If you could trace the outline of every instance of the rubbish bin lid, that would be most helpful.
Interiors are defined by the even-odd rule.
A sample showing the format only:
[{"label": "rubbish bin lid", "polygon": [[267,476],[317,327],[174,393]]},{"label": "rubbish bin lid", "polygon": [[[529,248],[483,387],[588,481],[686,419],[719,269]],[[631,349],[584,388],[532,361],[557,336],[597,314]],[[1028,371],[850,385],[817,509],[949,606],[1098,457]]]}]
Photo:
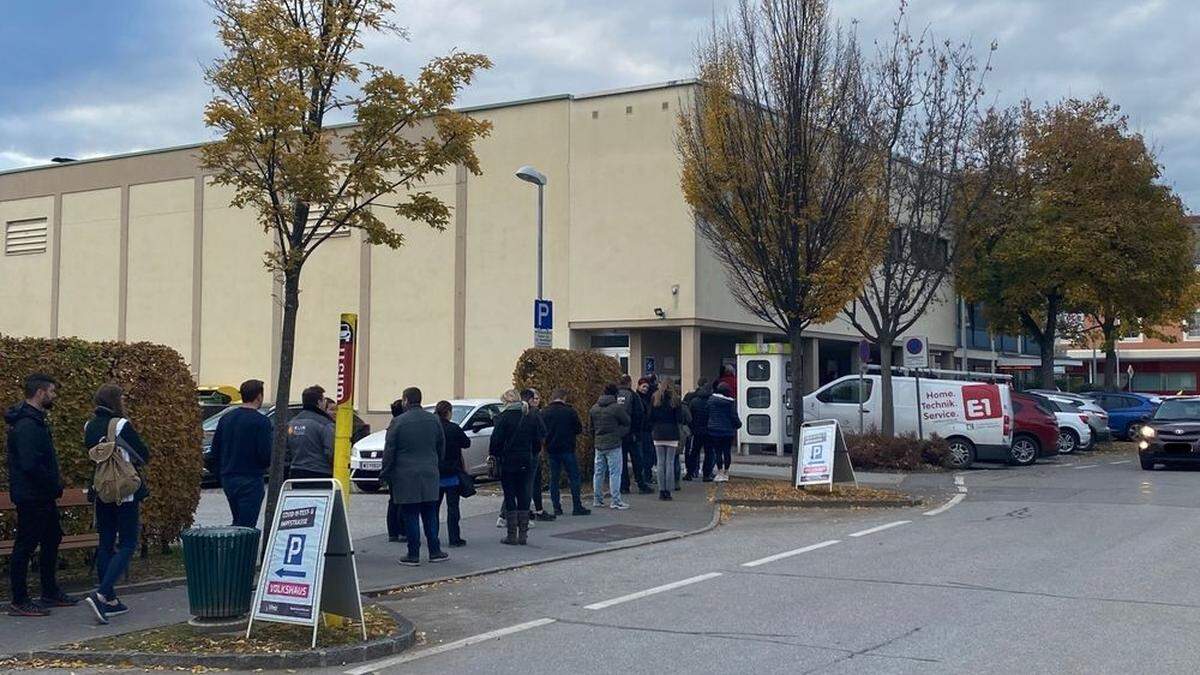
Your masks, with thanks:
[{"label": "rubbish bin lid", "polygon": [[212,526],[208,527],[196,527],[190,528],[182,533],[181,537],[218,537],[244,535],[252,533],[257,534],[258,530],[255,528],[236,526]]}]

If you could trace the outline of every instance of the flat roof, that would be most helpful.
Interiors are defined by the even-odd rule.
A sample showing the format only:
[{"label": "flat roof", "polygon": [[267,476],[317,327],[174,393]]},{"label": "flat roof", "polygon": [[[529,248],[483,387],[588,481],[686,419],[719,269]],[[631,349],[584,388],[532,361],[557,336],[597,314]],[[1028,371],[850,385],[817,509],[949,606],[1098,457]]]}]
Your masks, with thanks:
[{"label": "flat roof", "polygon": [[[615,89],[601,90],[577,95],[566,93],[519,99],[455,108],[456,112],[469,113],[562,100],[581,100],[629,94],[692,85],[699,81],[694,78],[686,78]],[[50,163],[0,170],[0,176],[10,175],[25,172],[46,170],[92,163],[188,150],[199,148],[214,141],[202,141],[193,143],[79,159],[66,162]],[[329,125],[325,129],[335,129],[352,127],[355,123],[349,122]]]}]

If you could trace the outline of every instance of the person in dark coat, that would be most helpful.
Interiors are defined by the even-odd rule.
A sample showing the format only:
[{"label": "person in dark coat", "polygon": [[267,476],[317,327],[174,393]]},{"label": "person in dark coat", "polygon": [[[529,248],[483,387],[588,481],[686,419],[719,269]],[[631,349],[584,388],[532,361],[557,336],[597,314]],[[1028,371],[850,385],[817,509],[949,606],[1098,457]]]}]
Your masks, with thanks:
[{"label": "person in dark coat", "polygon": [[[107,624],[109,617],[125,613],[129,610],[117,597],[114,586],[125,575],[140,538],[139,504],[150,494],[144,482],[136,492],[118,503],[105,503],[96,496],[94,501],[96,530],[99,539],[96,556],[96,568],[99,585],[85,600],[101,624]],[[110,424],[116,419],[115,431],[118,448],[141,475],[150,458],[149,450],[126,415],[122,388],[114,384],[105,384],[98,389],[94,398],[96,407],[94,415],[84,427],[84,448],[92,448],[107,440]]]},{"label": "person in dark coat", "polygon": [[681,429],[689,420],[688,409],[682,405],[673,385],[668,381],[653,395],[650,416],[652,440],[655,448],[659,487],[659,499],[664,500],[672,500],[672,492],[675,488],[675,468]]},{"label": "person in dark coat", "polygon": [[685,396],[683,400],[684,405],[688,407],[691,419],[689,427],[692,432],[686,457],[686,470],[685,481],[693,481],[700,472],[700,456],[704,452],[703,479],[711,482],[715,458],[707,447],[708,401],[712,392],[707,378],[701,377],[697,383],[697,388]]},{"label": "person in dark coat", "polygon": [[435,405],[435,413],[439,418],[445,438],[445,453],[439,468],[440,484],[439,511],[442,500],[447,504],[447,526],[450,547],[466,546],[466,541],[461,537],[460,522],[461,476],[466,473],[463,451],[470,447],[471,442],[459,425],[451,421],[452,405],[449,401],[442,400]]},{"label": "person in dark coat", "polygon": [[501,483],[504,495],[507,535],[502,543],[512,545],[523,545],[527,543],[530,515],[530,475],[533,471],[536,451],[542,440],[540,422],[531,414],[527,403],[521,400],[520,392],[514,389],[506,392],[502,397],[503,409],[497,417],[490,441],[489,454],[500,467]]},{"label": "person in dark coat", "polygon": [[[407,541],[404,529],[404,525],[400,507],[393,499],[389,498],[387,502],[386,521],[389,542],[396,543],[403,543]],[[397,399],[391,403],[390,409],[393,420],[404,413],[403,399]],[[381,484],[385,482],[381,480]]]},{"label": "person in dark coat", "polygon": [[728,470],[731,463],[731,452],[733,444],[736,443],[737,430],[741,428],[741,422],[737,413],[736,402],[731,396],[729,386],[725,383],[719,383],[716,392],[710,397],[708,407],[708,429],[709,441],[716,458],[717,470],[715,479],[718,483],[728,481]]},{"label": "person in dark coat", "polygon": [[656,382],[649,377],[644,377],[638,380],[637,393],[644,412],[640,428],[636,430],[640,452],[642,475],[641,480],[647,487],[645,492],[650,492],[649,486],[657,481],[653,473],[657,463],[656,453],[652,437],[651,430],[653,423],[651,419],[652,401],[655,390]]},{"label": "person in dark coat", "polygon": [[[45,374],[33,374],[26,378],[24,385],[25,400],[9,409],[4,416],[8,429],[6,445],[8,478],[10,497],[16,508],[16,534],[9,565],[11,589],[9,615],[23,617],[40,617],[49,615],[48,607],[67,607],[77,603],[78,599],[65,594],[58,585],[56,577],[59,545],[63,536],[59,511],[56,501],[64,492],[58,459],[46,415],[53,406],[57,393],[57,382]],[[31,554],[40,547],[39,567],[41,582],[41,603],[34,604],[28,595],[27,576]]]},{"label": "person in dark coat", "polygon": [[[531,478],[531,518],[540,521],[554,521],[557,517],[552,513],[545,512],[542,496],[543,483],[541,454],[543,450],[544,442],[539,442],[534,451],[534,468]],[[529,407],[530,414],[535,417],[539,426],[540,438],[544,441],[547,435],[545,423],[542,415],[540,394],[536,389],[528,388],[521,391],[521,398]]]},{"label": "person in dark coat", "polygon": [[287,445],[289,457],[289,478],[297,479],[312,478],[332,478],[333,472],[335,424],[328,411],[324,389],[315,385],[304,389],[301,396],[303,409],[288,419]]},{"label": "person in dark coat", "polygon": [[605,506],[603,499],[604,477],[608,477],[612,503],[611,508],[615,510],[624,510],[630,507],[621,499],[622,487],[621,483],[623,462],[621,457],[623,440],[629,435],[631,420],[624,406],[618,402],[618,386],[610,383],[589,412],[590,424],[594,450],[593,508],[601,508]]},{"label": "person in dark coat", "polygon": [[573,515],[578,516],[590,515],[591,511],[583,506],[581,499],[581,478],[575,451],[577,438],[583,429],[578,413],[566,401],[569,394],[568,390],[560,388],[552,392],[551,401],[543,413],[543,421],[546,432],[546,449],[549,461],[549,479],[551,500],[555,516],[563,514],[560,492],[560,484],[561,472],[566,471],[573,502]]},{"label": "person in dark coat", "polygon": [[445,455],[445,435],[437,416],[421,408],[422,394],[417,387],[409,387],[402,394],[404,413],[393,419],[386,434],[385,447],[380,479],[389,485],[391,500],[399,504],[406,531],[408,552],[400,560],[400,564],[413,566],[420,565],[420,539],[422,527],[425,534],[430,563],[444,561],[449,557],[440,547],[438,509],[440,496],[439,469]]},{"label": "person in dark coat", "polygon": [[229,505],[234,526],[257,527],[258,519],[265,493],[264,478],[271,462],[273,424],[259,411],[263,403],[264,382],[252,379],[241,383],[240,390],[243,403],[220,418],[213,437],[209,461],[216,467],[222,487]]},{"label": "person in dark coat", "polygon": [[624,410],[630,421],[630,427],[622,442],[621,493],[629,494],[631,490],[630,469],[632,467],[632,479],[638,485],[639,493],[647,494],[652,491],[645,481],[640,446],[640,431],[644,423],[643,419],[646,412],[641,399],[632,387],[631,377],[627,374],[621,376],[615,400]]}]

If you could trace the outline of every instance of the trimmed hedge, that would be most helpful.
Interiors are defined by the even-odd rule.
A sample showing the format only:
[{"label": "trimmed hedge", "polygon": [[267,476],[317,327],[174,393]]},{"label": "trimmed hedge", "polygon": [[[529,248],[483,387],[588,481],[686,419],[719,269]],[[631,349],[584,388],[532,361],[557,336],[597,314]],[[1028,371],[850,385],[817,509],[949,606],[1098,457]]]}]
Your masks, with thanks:
[{"label": "trimmed hedge", "polygon": [[543,349],[536,348],[526,350],[517,361],[513,378],[514,386],[519,389],[534,388],[542,395],[543,406],[549,403],[549,398],[554,389],[565,388],[571,392],[567,401],[578,413],[585,428],[577,441],[576,454],[583,477],[588,475],[593,464],[594,451],[590,428],[589,411],[602,393],[605,385],[616,382],[622,374],[619,362],[615,358],[592,352],[557,349]]},{"label": "trimmed hedge", "polygon": [[[89,342],[74,338],[48,339],[0,337],[0,400],[5,408],[23,399],[22,386],[28,373],[45,372],[60,382],[58,397],[49,417],[64,479],[68,487],[88,487],[94,470],[83,443],[83,427],[94,411],[93,396],[99,385],[112,381],[124,388],[127,413],[152,453],[146,474],[150,494],[141,511],[144,540],[163,544],[175,540],[184,529],[190,526],[200,495],[202,433],[193,377],[179,353],[168,347],[150,343]],[[8,490],[7,466],[0,465],[0,489]],[[0,424],[0,445],[6,442],[7,424]]]},{"label": "trimmed hedge", "polygon": [[846,439],[847,446],[853,466],[858,469],[869,470],[874,469],[917,470],[931,466],[942,466],[949,452],[946,441],[935,436],[924,440],[918,440],[915,435],[904,435],[888,437],[878,433],[865,434],[847,434]]}]

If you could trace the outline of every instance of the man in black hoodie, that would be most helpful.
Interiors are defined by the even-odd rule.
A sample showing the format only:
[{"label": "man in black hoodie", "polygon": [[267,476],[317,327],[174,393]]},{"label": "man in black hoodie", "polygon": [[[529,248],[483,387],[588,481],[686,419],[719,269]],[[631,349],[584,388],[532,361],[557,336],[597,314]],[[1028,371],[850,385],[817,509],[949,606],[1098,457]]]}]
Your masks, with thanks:
[{"label": "man in black hoodie", "polygon": [[[16,506],[17,522],[15,542],[10,560],[11,606],[8,613],[13,616],[36,617],[49,615],[45,607],[64,607],[76,604],[79,600],[62,592],[57,583],[56,576],[58,548],[63,535],[56,500],[64,494],[59,465],[46,415],[56,397],[57,382],[45,374],[32,374],[24,382],[25,401],[10,408],[4,418],[9,427],[7,438],[7,464],[11,499]],[[28,596],[27,577],[30,557],[40,545],[41,603],[35,605]]]},{"label": "man in black hoodie", "polygon": [[[697,388],[683,397],[683,404],[688,407],[691,415],[691,422],[689,426],[692,432],[686,454],[686,474],[683,480],[690,481],[695,480],[699,473],[701,451],[705,449],[708,418],[707,406],[711,391],[707,377],[701,377],[697,382]],[[711,470],[712,461],[707,461],[706,465],[708,469],[705,474],[707,476]]]},{"label": "man in black hoodie", "polygon": [[630,493],[629,469],[632,464],[633,477],[641,494],[648,494],[652,492],[645,480],[640,443],[640,432],[644,424],[645,410],[640,397],[632,388],[632,379],[627,373],[621,377],[615,402],[621,406],[631,421],[630,430],[622,440],[622,476],[620,493]]}]

